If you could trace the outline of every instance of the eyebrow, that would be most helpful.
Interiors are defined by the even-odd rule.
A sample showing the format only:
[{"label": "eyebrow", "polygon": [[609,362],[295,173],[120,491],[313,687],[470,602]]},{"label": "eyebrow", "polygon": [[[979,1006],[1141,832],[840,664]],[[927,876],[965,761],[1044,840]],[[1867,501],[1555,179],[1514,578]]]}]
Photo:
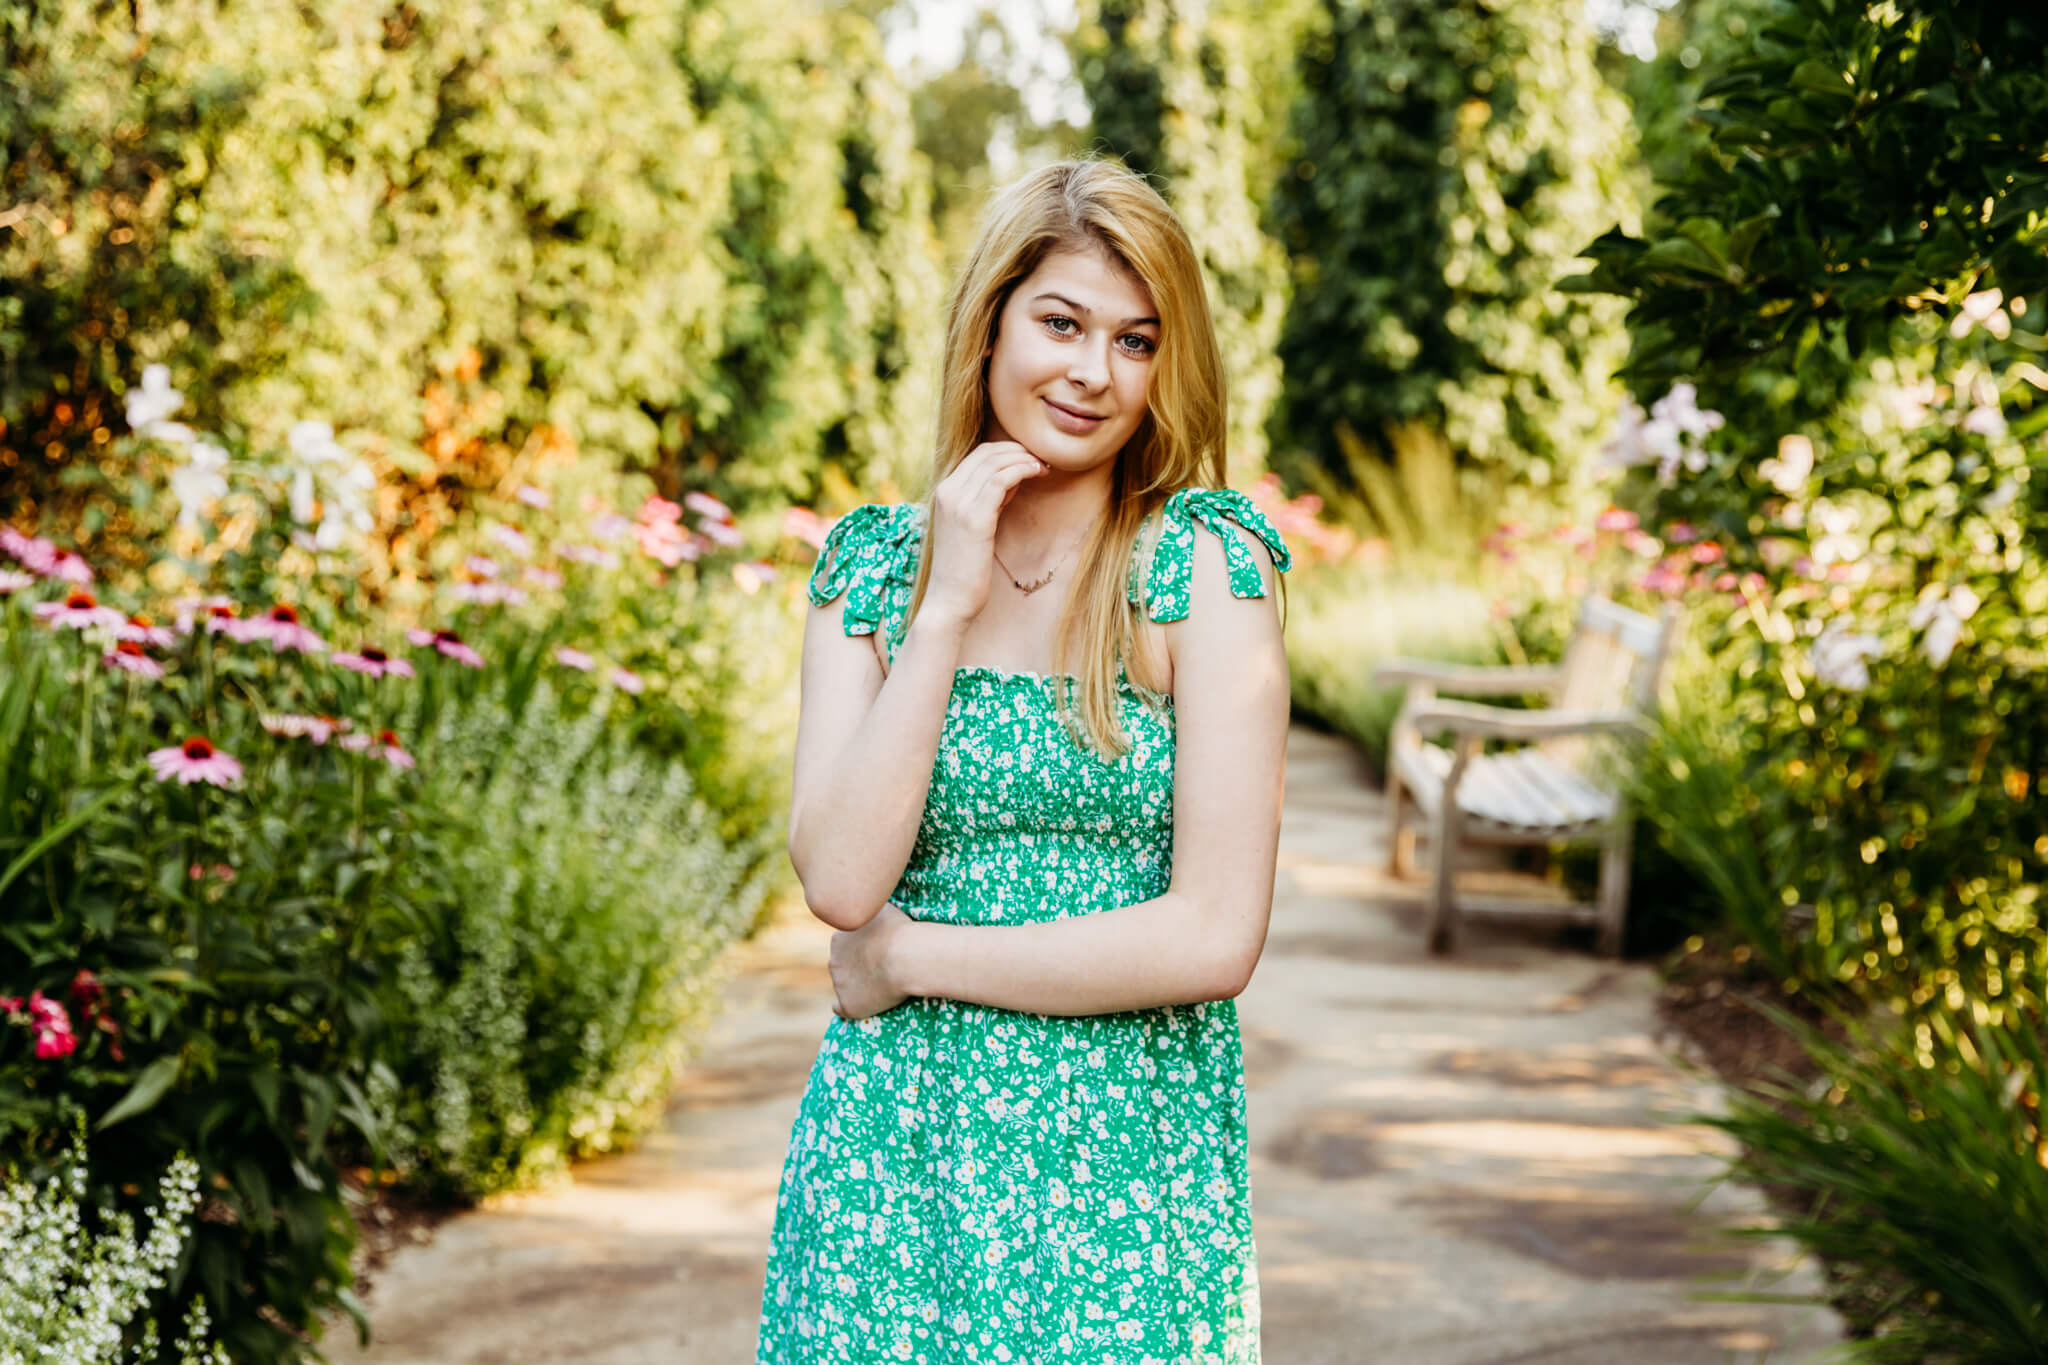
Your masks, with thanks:
[{"label": "eyebrow", "polygon": [[[1033,303],[1050,298],[1064,304],[1082,314],[1092,316],[1092,310],[1072,299],[1055,293],[1040,293],[1032,299]],[[1123,321],[1120,326],[1159,325],[1159,319],[1155,317],[1135,317]]]}]

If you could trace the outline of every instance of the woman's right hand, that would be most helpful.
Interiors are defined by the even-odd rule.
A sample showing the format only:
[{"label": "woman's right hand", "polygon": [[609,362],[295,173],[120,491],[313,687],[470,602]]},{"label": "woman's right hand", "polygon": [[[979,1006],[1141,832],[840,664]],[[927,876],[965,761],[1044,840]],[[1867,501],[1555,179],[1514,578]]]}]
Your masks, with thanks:
[{"label": "woman's right hand", "polygon": [[935,490],[931,532],[933,539],[932,564],[920,616],[936,614],[962,625],[975,619],[986,605],[991,588],[994,563],[993,540],[1000,514],[1021,481],[1047,472],[1050,467],[1015,441],[983,442],[965,456]]}]

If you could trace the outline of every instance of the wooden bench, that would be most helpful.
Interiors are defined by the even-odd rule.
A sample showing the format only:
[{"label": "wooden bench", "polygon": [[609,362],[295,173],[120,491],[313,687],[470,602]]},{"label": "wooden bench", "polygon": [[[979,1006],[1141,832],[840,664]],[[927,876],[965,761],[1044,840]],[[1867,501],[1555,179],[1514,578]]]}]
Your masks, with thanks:
[{"label": "wooden bench", "polygon": [[[1388,762],[1389,871],[1409,876],[1412,837],[1404,825],[1411,801],[1426,822],[1431,855],[1427,924],[1428,947],[1439,954],[1456,948],[1461,914],[1537,917],[1598,924],[1598,951],[1611,957],[1621,952],[1634,818],[1612,764],[1628,761],[1626,746],[1611,742],[1641,732],[1657,705],[1681,612],[1674,601],[1654,618],[1588,593],[1562,663],[1553,666],[1485,668],[1399,658],[1375,670],[1376,682],[1407,684],[1407,696],[1391,732]],[[1458,849],[1465,844],[1547,844],[1598,843],[1602,850],[1596,899],[1591,903],[1459,895],[1453,878]],[[1438,691],[1492,696],[1541,694],[1551,699],[1548,708],[1527,710],[1439,698]],[[1484,740],[1520,741],[1524,747],[1498,752],[1481,752]],[[1449,747],[1427,741],[1443,731],[1453,736]]]}]

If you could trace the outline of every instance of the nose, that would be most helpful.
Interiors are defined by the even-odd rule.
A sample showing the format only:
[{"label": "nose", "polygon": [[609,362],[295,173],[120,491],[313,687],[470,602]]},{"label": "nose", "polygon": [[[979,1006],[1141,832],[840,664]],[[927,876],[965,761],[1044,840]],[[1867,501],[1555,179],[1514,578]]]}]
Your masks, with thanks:
[{"label": "nose", "polygon": [[1091,341],[1073,346],[1070,353],[1069,380],[1081,391],[1095,391],[1107,386],[1109,376],[1108,339],[1104,338],[1099,341]]}]

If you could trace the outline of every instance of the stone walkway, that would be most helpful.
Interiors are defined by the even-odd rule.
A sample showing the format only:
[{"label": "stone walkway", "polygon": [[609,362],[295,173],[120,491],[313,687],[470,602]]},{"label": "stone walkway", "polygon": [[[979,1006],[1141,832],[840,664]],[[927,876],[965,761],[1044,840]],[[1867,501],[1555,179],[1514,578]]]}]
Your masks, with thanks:
[{"label": "stone walkway", "polygon": [[[1422,949],[1420,888],[1384,878],[1381,803],[1345,742],[1297,727],[1291,734],[1277,897],[1264,959],[1242,998],[1266,1365],[1792,1365],[1840,1340],[1834,1315],[1812,1308],[1710,1301],[1708,1292],[1811,1293],[1818,1275],[1781,1245],[1715,1238],[1715,1227],[1757,1218],[1762,1200],[1741,1186],[1711,1185],[1725,1140],[1680,1116],[1719,1105],[1715,1087],[1676,1065],[1652,1039],[1655,977],[1649,966],[1607,963],[1549,929],[1468,922],[1459,956],[1437,960]],[[431,1242],[403,1251],[380,1274],[369,1300],[377,1341],[360,1353],[345,1321],[326,1337],[336,1364],[435,1365],[570,1361],[618,1365],[748,1365],[781,1159],[798,1098],[830,1014],[826,929],[795,905],[736,953],[725,1006],[662,1129],[633,1153],[578,1167],[568,1188],[502,1199],[443,1225]]]}]

